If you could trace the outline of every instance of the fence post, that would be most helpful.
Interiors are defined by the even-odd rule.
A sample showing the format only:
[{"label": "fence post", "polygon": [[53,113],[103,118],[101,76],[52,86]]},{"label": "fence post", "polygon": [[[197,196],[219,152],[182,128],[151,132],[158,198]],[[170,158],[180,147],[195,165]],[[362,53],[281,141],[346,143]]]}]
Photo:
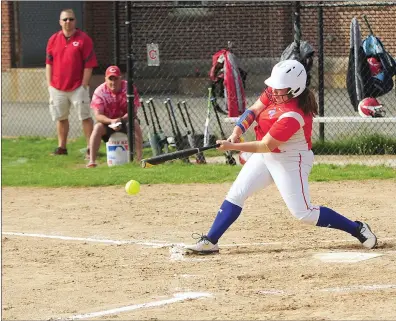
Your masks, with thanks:
[{"label": "fence post", "polygon": [[132,42],[132,31],[131,10],[130,1],[126,1],[126,20],[125,24],[127,25],[126,39],[127,59],[126,65],[127,77],[127,94],[128,116],[128,121],[129,125],[127,129],[128,135],[129,157],[130,162],[132,162],[134,157],[134,121],[135,117],[134,104],[133,76],[133,67],[134,59],[133,61]]},{"label": "fence post", "polygon": [[[318,47],[319,51],[318,56],[318,93],[319,99],[318,103],[319,107],[319,116],[324,116],[324,48],[323,15],[323,10],[322,6],[318,6]],[[324,123],[319,123],[319,137],[321,141],[324,141]]]}]

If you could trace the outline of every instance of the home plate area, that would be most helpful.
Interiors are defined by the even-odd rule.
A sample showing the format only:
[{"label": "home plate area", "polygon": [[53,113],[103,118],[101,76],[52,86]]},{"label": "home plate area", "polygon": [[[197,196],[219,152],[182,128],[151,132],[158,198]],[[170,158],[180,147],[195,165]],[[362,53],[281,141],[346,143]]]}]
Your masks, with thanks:
[{"label": "home plate area", "polygon": [[314,257],[324,262],[343,263],[354,263],[378,257],[383,255],[384,254],[375,253],[371,253],[349,252],[331,252],[329,253],[319,253],[314,255]]}]

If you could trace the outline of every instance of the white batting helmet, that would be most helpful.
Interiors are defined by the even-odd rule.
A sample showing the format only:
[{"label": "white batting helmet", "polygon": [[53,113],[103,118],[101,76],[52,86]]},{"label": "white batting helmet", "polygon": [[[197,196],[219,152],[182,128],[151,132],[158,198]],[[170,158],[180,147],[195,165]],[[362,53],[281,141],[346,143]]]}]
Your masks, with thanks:
[{"label": "white batting helmet", "polygon": [[384,117],[386,113],[386,112],[383,107],[384,106],[380,104],[377,99],[370,97],[366,97],[368,98],[365,98],[359,103],[358,108],[359,115],[365,118],[376,117]]},{"label": "white batting helmet", "polygon": [[281,89],[290,88],[289,94],[292,94],[292,97],[297,97],[305,90],[306,86],[307,79],[307,75],[306,71],[304,67],[299,61],[295,60],[283,60],[275,65],[272,70],[271,75],[268,79],[265,80],[265,84],[275,89]]}]

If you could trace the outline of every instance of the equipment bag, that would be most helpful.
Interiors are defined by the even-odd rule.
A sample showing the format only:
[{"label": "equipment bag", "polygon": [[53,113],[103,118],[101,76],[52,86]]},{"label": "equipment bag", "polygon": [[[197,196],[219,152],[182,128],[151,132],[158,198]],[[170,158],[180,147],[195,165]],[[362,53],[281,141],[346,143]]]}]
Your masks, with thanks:
[{"label": "equipment bag", "polygon": [[363,78],[364,88],[364,98],[369,97],[377,98],[387,93],[393,89],[394,83],[392,78],[396,73],[396,62],[392,57],[385,49],[380,39],[372,35],[368,35],[363,41],[362,45],[365,56],[361,63],[361,74]]},{"label": "equipment bag", "polygon": [[244,90],[247,73],[239,67],[235,55],[226,48],[215,53],[212,57],[212,66],[209,73],[212,87],[212,94],[215,96],[224,97],[226,102],[226,107],[229,117],[238,117],[245,111],[246,105],[246,99]]}]

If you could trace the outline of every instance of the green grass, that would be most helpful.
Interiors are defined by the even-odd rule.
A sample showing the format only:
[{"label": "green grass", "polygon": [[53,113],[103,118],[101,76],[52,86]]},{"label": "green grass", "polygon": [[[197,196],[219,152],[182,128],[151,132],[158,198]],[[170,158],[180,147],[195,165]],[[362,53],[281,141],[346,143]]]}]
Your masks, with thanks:
[{"label": "green grass", "polygon": [[[174,184],[197,183],[212,183],[231,182],[235,179],[241,168],[240,166],[233,167],[221,164],[209,164],[200,166],[193,164],[184,164],[179,161],[168,163],[150,168],[143,169],[136,163],[120,166],[106,167],[105,145],[102,143],[98,160],[102,165],[96,168],[90,169],[85,168],[84,154],[82,150],[86,145],[82,138],[69,142],[68,146],[69,156],[49,156],[56,145],[56,140],[36,137],[21,137],[19,138],[2,138],[2,186],[41,186],[45,187],[78,186],[94,186],[121,185],[132,179],[138,180],[142,184],[170,183]],[[396,178],[396,171],[391,168],[381,166],[377,167],[369,167],[357,165],[342,166],[324,165],[315,165],[310,177],[311,181],[355,180]],[[213,150],[205,153],[205,157],[220,156],[221,152]],[[148,147],[144,152],[144,157],[151,157],[151,152]]]},{"label": "green grass", "polygon": [[377,134],[372,135],[340,138],[336,141],[325,141],[323,142],[319,141],[313,142],[313,146],[312,149],[316,155],[382,155],[386,154],[391,155],[396,155],[396,139],[387,137]]},{"label": "green grass", "polygon": [[392,179],[396,178],[396,170],[389,167],[383,166],[375,166],[349,165],[343,166],[331,165],[319,164],[314,166],[312,171],[310,175],[310,181],[331,181],[354,180],[381,179]]}]

